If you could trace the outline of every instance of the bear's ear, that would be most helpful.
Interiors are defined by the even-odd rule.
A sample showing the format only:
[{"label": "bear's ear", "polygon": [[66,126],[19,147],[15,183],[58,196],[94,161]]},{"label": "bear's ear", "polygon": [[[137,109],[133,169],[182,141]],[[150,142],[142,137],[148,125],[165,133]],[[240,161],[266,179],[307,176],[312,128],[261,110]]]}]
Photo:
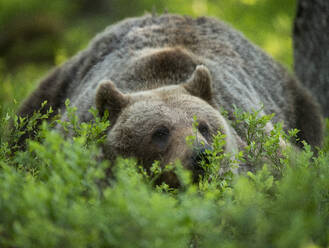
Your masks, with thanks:
[{"label": "bear's ear", "polygon": [[184,82],[183,86],[191,95],[199,97],[204,100],[208,102],[212,100],[212,95],[211,76],[209,70],[203,65],[198,65],[190,79],[185,83]]},{"label": "bear's ear", "polygon": [[109,81],[106,81],[101,83],[97,90],[96,95],[96,106],[101,116],[103,116],[105,111],[108,110],[109,114],[109,118],[114,122],[120,113],[122,109],[126,107],[129,103],[129,96],[127,96],[119,91],[116,87],[113,82]]}]

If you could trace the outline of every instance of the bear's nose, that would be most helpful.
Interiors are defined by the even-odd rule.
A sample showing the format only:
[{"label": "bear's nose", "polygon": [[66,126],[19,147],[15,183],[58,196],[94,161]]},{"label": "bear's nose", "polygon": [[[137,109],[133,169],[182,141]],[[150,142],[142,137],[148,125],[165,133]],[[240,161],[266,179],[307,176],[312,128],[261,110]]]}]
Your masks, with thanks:
[{"label": "bear's nose", "polygon": [[205,145],[195,150],[193,154],[193,162],[197,164],[200,164],[202,160],[203,161],[208,164],[209,163],[208,156],[206,151],[208,150],[211,151],[213,150],[211,146],[207,145]]},{"label": "bear's nose", "polygon": [[193,171],[194,179],[197,180],[201,174],[202,177],[204,174],[204,169],[201,165],[201,162],[204,161],[206,165],[210,163],[206,150],[208,150],[212,151],[212,147],[208,145],[204,145],[206,146],[201,147],[193,152],[192,161],[193,161],[192,166],[193,166],[192,171]]}]

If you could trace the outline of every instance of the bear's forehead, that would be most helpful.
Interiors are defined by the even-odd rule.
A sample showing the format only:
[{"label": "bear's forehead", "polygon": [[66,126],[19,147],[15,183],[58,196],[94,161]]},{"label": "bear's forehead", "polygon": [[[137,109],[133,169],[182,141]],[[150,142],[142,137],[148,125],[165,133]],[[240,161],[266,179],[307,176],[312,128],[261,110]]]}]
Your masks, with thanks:
[{"label": "bear's forehead", "polygon": [[197,111],[200,109],[210,110],[212,108],[208,103],[201,99],[197,97],[191,95],[186,92],[186,90],[179,86],[173,85],[174,86],[169,86],[153,90],[146,91],[137,93],[132,95],[135,105],[142,105],[146,108],[160,107],[174,109],[180,109],[186,112],[191,111]]},{"label": "bear's forehead", "polygon": [[126,116],[126,120],[142,122],[167,122],[172,124],[185,123],[193,123],[195,117],[200,120],[211,121],[211,120],[215,121],[220,113],[211,107],[210,105],[200,99],[194,97],[186,96],[180,95],[182,96],[169,96],[165,98],[157,97],[152,97],[138,100],[126,109],[123,114]]}]

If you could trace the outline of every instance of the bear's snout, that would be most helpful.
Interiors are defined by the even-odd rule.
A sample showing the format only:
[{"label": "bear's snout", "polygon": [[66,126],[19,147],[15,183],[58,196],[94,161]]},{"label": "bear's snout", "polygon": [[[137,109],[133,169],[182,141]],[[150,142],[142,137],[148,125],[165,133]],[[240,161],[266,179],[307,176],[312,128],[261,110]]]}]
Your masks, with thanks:
[{"label": "bear's snout", "polygon": [[210,162],[208,158],[208,155],[206,151],[212,151],[212,147],[208,145],[204,145],[206,146],[199,147],[195,149],[194,150],[192,154],[192,165],[193,179],[195,182],[199,180],[199,177],[204,175],[205,170],[204,169],[201,165],[201,163],[203,160],[205,164],[209,164]]}]

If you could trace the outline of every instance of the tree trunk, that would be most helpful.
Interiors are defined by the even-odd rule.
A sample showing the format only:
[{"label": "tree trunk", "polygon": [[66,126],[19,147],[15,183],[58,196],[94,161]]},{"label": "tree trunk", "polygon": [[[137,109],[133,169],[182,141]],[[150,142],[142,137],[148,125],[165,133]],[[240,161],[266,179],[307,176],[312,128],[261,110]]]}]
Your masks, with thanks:
[{"label": "tree trunk", "polygon": [[312,93],[319,102],[326,117],[329,117],[329,0],[298,0],[297,11],[295,19],[293,35],[294,43],[294,68],[296,74],[300,80]]}]

